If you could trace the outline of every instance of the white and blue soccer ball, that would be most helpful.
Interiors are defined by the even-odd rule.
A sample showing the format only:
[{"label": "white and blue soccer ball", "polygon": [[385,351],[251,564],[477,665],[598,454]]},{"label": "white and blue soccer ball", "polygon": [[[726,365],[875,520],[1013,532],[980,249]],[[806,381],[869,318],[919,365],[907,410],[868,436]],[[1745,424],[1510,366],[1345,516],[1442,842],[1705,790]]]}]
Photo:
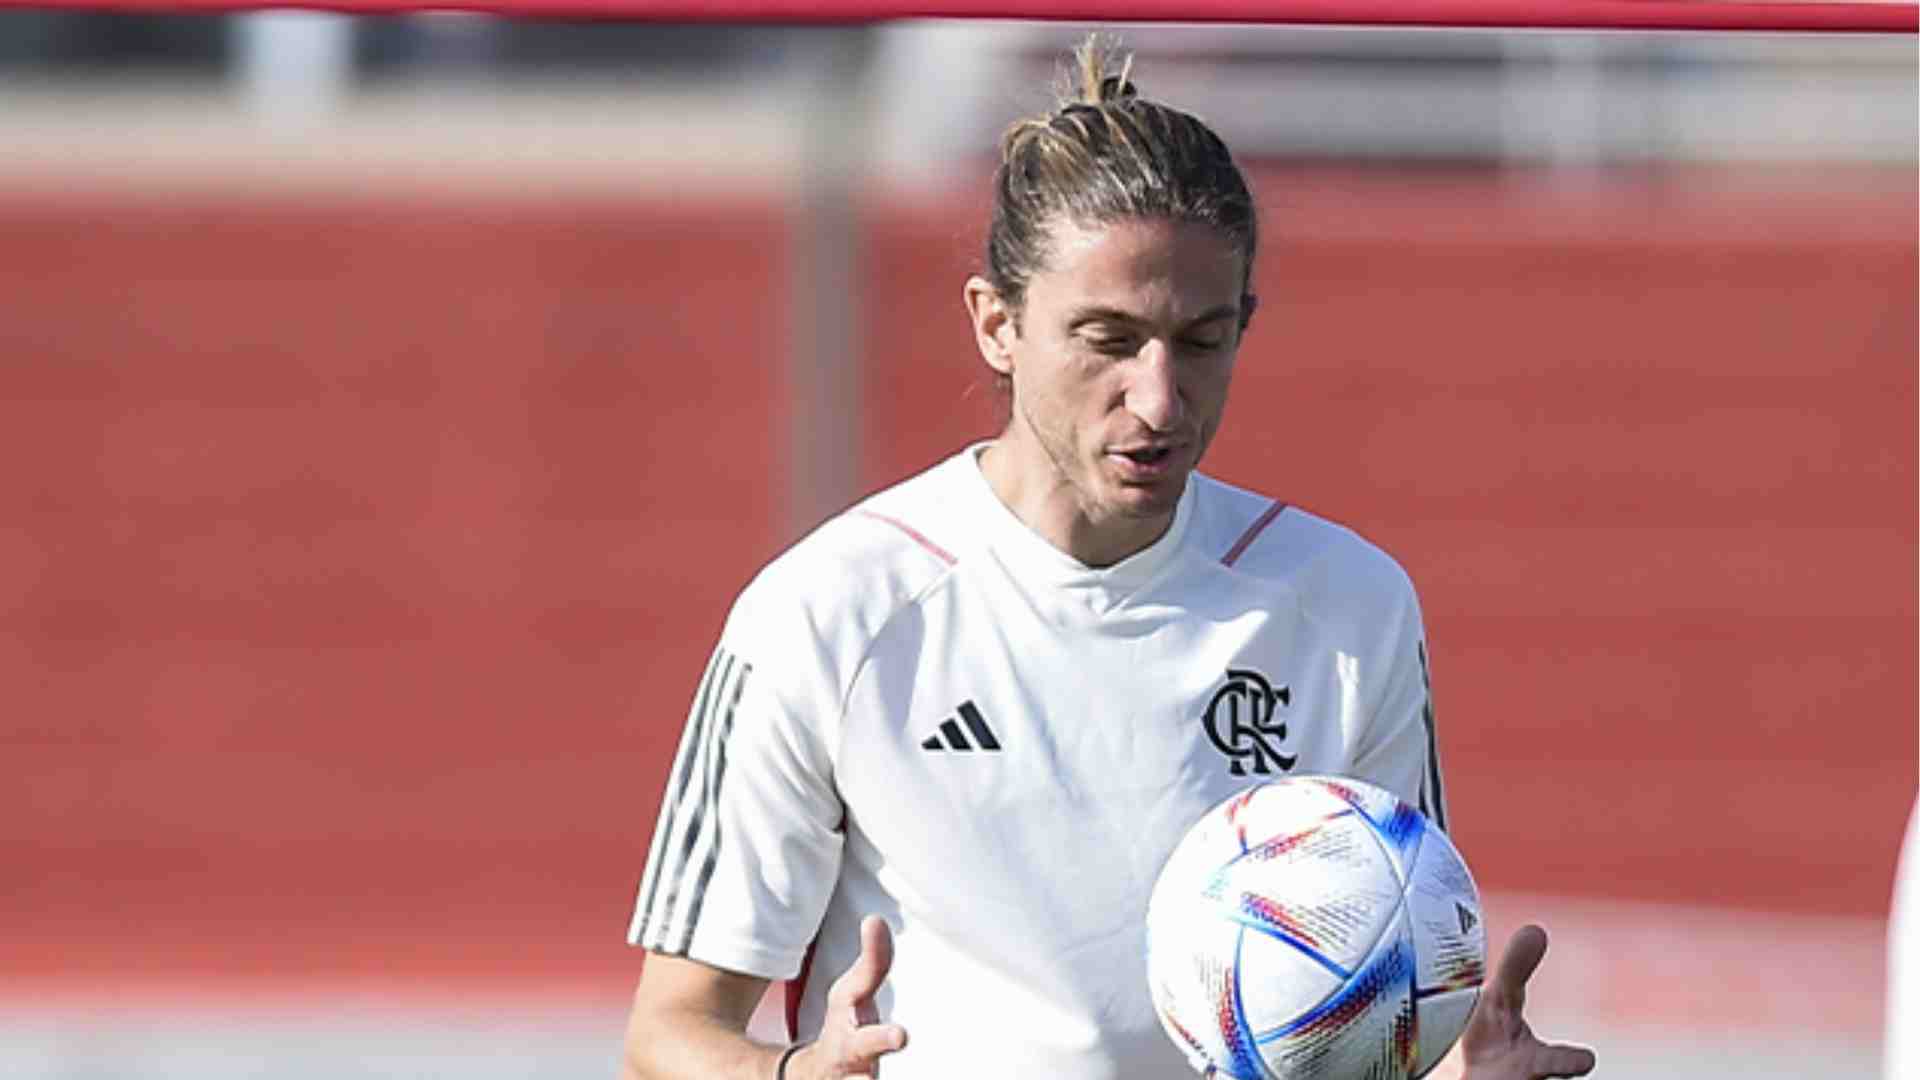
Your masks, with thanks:
[{"label": "white and blue soccer ball", "polygon": [[1190,829],[1163,866],[1147,914],[1147,967],[1151,996],[1162,1025],[1202,1076],[1240,1080],[1400,1080],[1422,1076],[1436,1065],[1461,1034],[1479,995],[1486,969],[1485,927],[1478,891],[1461,856],[1441,830],[1393,794],[1360,781],[1330,776],[1299,776],[1254,786],[1214,808]]}]

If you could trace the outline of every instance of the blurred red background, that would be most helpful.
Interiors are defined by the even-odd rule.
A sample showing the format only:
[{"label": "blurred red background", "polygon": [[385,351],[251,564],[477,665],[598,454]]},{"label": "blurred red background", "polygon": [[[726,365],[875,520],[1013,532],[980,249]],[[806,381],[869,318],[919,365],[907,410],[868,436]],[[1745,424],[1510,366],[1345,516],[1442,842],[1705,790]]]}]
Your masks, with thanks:
[{"label": "blurred red background", "polygon": [[[639,961],[619,944],[687,701],[734,590],[793,537],[785,460],[792,441],[786,311],[793,208],[751,197],[52,197],[43,190],[0,199],[0,672],[8,887],[0,892],[0,973],[102,980],[281,977],[486,978],[625,985]],[[1256,180],[1270,216],[1257,285],[1264,298],[1209,471],[1356,527],[1406,563],[1427,607],[1455,832],[1487,889],[1872,917],[1884,914],[1897,839],[1915,789],[1916,372],[1914,184],[1898,171],[1635,172],[1563,182],[1530,173],[1266,170]],[[897,479],[993,429],[997,412],[963,324],[959,286],[975,264],[984,195],[957,204],[874,199],[863,221],[864,401],[833,421],[857,428],[867,489]]]}]

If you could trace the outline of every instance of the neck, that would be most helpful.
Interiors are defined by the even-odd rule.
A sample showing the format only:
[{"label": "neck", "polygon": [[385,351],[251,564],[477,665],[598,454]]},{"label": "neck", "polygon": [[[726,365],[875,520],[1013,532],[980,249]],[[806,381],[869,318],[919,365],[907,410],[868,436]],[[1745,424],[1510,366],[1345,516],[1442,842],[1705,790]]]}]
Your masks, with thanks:
[{"label": "neck", "polygon": [[1174,518],[1173,512],[1143,518],[1100,513],[1042,448],[1009,432],[983,450],[978,464],[991,490],[1014,515],[1048,543],[1090,568],[1109,567],[1151,546],[1166,533]]}]

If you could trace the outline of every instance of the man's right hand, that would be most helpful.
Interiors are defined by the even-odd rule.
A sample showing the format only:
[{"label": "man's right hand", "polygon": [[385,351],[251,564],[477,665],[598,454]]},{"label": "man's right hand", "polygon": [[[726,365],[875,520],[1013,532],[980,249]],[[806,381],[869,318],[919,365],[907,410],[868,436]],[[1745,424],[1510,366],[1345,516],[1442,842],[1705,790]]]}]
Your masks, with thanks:
[{"label": "man's right hand", "polygon": [[877,1080],[881,1058],[906,1046],[908,1033],[900,1025],[881,1021],[875,997],[891,969],[894,945],[888,924],[879,916],[867,916],[860,926],[861,951],[857,960],[829,988],[825,1014],[818,1039],[792,1055],[786,1070],[786,1080]]}]

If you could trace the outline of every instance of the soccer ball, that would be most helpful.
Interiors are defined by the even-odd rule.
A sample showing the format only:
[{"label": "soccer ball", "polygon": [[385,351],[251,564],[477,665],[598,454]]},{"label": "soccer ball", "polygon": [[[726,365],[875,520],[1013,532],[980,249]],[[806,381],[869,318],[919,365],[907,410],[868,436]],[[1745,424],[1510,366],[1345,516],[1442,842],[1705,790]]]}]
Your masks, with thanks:
[{"label": "soccer ball", "polygon": [[1165,1030],[1202,1076],[1255,1080],[1401,1080],[1426,1074],[1457,1040],[1477,1000],[1486,968],[1485,932],[1479,895],[1464,862],[1445,834],[1393,794],[1363,782],[1331,776],[1298,776],[1252,787],[1210,810],[1181,840],[1159,874],[1147,913],[1147,970],[1152,1001]]}]

